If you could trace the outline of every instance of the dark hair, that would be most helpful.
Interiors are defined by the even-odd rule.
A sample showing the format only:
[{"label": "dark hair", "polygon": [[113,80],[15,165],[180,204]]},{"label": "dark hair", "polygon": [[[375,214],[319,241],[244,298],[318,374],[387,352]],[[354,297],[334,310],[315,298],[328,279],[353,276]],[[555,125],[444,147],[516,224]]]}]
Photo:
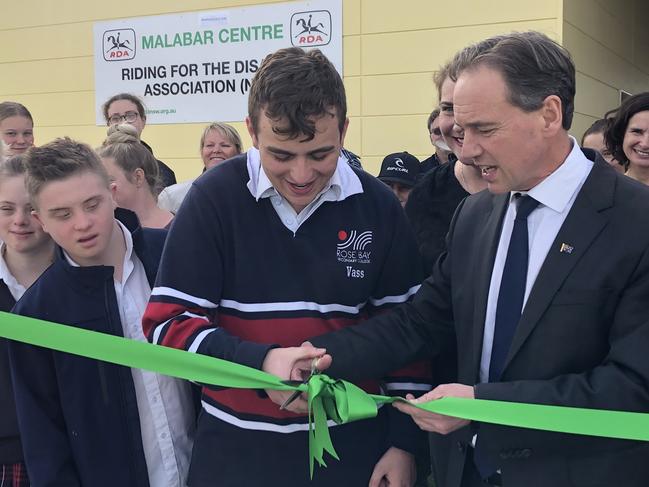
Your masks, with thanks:
[{"label": "dark hair", "polygon": [[131,102],[135,104],[140,117],[144,120],[146,120],[146,117],[144,105],[141,99],[135,95],[128,93],[121,93],[113,96],[108,99],[102,106],[102,110],[104,118],[107,123],[109,118],[108,113],[109,108],[112,103],[119,100],[126,100]]},{"label": "dark hair", "polygon": [[603,134],[607,128],[609,122],[605,119],[598,119],[594,121],[588,129],[587,128],[581,138],[580,145],[583,146],[586,137],[590,135],[601,133]]},{"label": "dark hair", "polygon": [[62,180],[84,172],[91,172],[97,174],[109,187],[109,177],[96,152],[86,144],[75,141],[67,137],[56,139],[49,143],[39,147],[33,147],[25,153],[26,180],[25,185],[33,203],[44,185],[50,182]]},{"label": "dark hair", "polygon": [[430,114],[427,120],[427,128],[429,132],[430,132],[432,124],[436,120],[440,113],[440,109],[439,108],[435,108]]},{"label": "dark hair", "polygon": [[5,119],[10,117],[17,116],[22,116],[27,118],[31,121],[33,126],[33,119],[31,114],[27,108],[23,105],[17,102],[7,101],[0,103],[0,122]]},{"label": "dark hair", "polygon": [[265,58],[251,83],[248,105],[248,113],[253,130],[257,134],[259,115],[262,109],[267,117],[276,122],[283,122],[282,126],[273,126],[274,133],[293,139],[303,134],[308,142],[315,137],[315,119],[327,114],[338,117],[339,129],[342,135],[347,115],[346,97],[343,81],[333,65],[319,49],[307,51],[293,47],[278,50]]},{"label": "dark hair", "polygon": [[604,134],[605,144],[615,159],[624,165],[629,160],[623,150],[623,143],[629,121],[636,114],[643,111],[649,111],[649,92],[644,92],[632,96],[623,101],[619,108],[609,111],[604,115],[608,122],[608,127]]},{"label": "dark hair", "polygon": [[137,169],[142,169],[151,194],[157,197],[162,188],[158,163],[153,155],[140,141],[137,135],[137,131],[131,124],[119,124],[110,127],[108,131],[108,136],[99,150],[99,156],[103,158],[112,158],[122,171],[129,182],[132,182],[133,172]]},{"label": "dark hair", "polygon": [[[561,100],[563,128],[567,130],[571,127],[574,110],[575,82],[575,66],[568,51],[543,33],[531,31],[492,37],[460,52],[464,53],[454,74],[456,79],[462,71],[484,65],[500,72],[507,86],[508,100],[511,104],[527,112],[539,110],[547,96],[556,95]],[[478,47],[482,44],[487,48],[482,53]],[[476,48],[472,54],[471,47]]]}]

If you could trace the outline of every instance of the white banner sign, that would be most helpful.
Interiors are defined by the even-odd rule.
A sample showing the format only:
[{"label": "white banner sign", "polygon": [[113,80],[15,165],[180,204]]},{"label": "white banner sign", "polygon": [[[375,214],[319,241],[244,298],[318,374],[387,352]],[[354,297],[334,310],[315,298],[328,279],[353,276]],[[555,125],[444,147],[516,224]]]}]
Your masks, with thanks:
[{"label": "white banner sign", "polygon": [[143,97],[147,110],[147,123],[174,123],[220,121],[243,121],[247,113],[247,96],[251,80],[264,57],[280,48],[295,46],[321,49],[342,75],[342,0],[321,0],[315,1],[282,3],[243,8],[135,18],[94,23],[95,86],[96,124],[105,125],[101,105],[111,96],[124,91]]}]

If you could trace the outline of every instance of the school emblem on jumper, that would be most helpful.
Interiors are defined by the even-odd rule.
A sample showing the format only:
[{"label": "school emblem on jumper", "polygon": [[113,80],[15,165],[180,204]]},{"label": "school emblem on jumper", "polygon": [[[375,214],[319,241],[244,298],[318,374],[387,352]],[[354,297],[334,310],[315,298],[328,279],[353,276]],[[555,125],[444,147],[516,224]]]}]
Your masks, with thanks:
[{"label": "school emblem on jumper", "polygon": [[291,41],[294,46],[303,47],[308,47],[321,46],[329,44],[331,37],[331,30],[332,24],[330,12],[325,10],[316,10],[318,11],[299,12],[292,15],[290,24],[291,34]]},{"label": "school emblem on jumper", "polygon": [[338,233],[338,242],[336,252],[338,262],[364,264],[370,264],[371,251],[368,249],[372,243],[373,234],[372,231],[365,231],[361,232],[354,230],[340,230]]},{"label": "school emblem on jumper", "polygon": [[134,58],[136,53],[136,35],[134,29],[118,29],[105,31],[103,35],[103,53],[105,61],[116,61],[129,60]]}]

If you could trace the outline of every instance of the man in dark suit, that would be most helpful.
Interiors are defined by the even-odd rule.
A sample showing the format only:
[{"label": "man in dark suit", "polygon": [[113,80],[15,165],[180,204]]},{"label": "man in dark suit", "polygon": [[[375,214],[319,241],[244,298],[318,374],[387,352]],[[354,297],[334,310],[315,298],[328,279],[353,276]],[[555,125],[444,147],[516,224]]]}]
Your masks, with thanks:
[{"label": "man in dark suit", "polygon": [[[313,345],[327,349],[333,360],[328,374],[351,379],[375,377],[420,357],[436,355],[449,344],[449,331],[455,331],[459,359],[458,384],[443,384],[414,402],[449,396],[604,409],[648,412],[649,402],[649,189],[615,172],[600,157],[586,157],[568,134],[574,106],[575,70],[568,52],[541,33],[529,32],[503,36],[490,48],[464,61],[454,92],[455,122],[465,131],[461,159],[475,161],[490,189],[468,197],[459,205],[447,237],[448,249],[411,302],[359,326],[312,339]],[[422,429],[455,435],[446,485],[450,487],[496,485],[511,487],[617,486],[636,487],[649,485],[649,444],[645,443],[474,423],[429,413],[405,404],[396,407],[412,416]]]}]

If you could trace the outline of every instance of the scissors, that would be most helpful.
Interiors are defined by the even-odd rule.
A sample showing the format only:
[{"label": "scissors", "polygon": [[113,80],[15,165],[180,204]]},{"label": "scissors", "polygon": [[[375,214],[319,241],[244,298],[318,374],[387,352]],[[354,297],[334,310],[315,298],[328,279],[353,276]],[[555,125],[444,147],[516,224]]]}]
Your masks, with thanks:
[{"label": "scissors", "polygon": [[[287,384],[294,385],[307,384],[311,377],[321,372],[316,367],[318,361],[318,357],[312,361],[311,366],[310,374],[301,382],[295,381],[283,381]],[[282,403],[279,409],[284,410],[302,394],[302,391],[296,390]]]}]

